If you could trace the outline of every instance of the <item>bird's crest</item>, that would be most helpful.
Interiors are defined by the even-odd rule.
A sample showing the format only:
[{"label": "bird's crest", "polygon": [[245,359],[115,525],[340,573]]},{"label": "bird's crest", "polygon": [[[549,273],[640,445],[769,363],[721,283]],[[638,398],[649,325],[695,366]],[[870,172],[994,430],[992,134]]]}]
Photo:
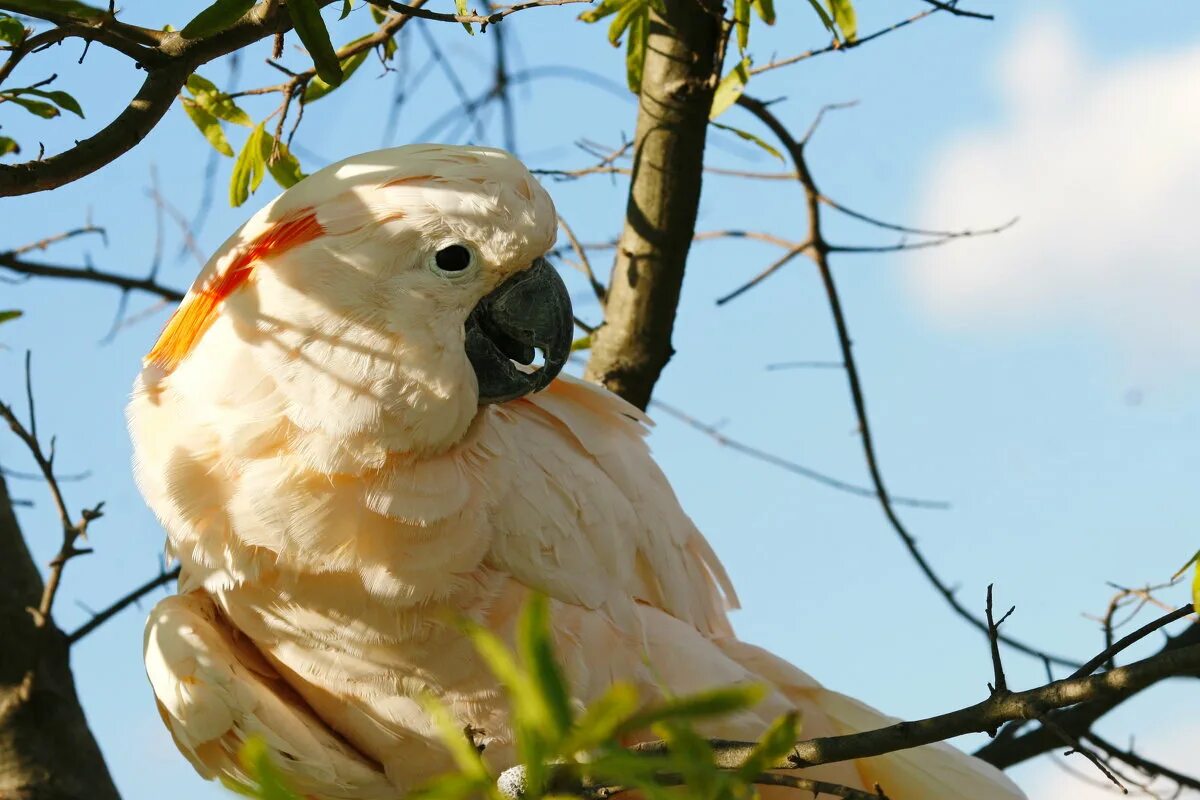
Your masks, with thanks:
[{"label": "bird's crest", "polygon": [[169,320],[158,340],[144,360],[144,364],[158,368],[164,375],[172,372],[193,349],[214,321],[220,304],[248,280],[259,262],[317,238],[325,232],[312,209],[302,209],[275,223],[248,243],[237,247],[227,268],[210,276],[188,294]]}]

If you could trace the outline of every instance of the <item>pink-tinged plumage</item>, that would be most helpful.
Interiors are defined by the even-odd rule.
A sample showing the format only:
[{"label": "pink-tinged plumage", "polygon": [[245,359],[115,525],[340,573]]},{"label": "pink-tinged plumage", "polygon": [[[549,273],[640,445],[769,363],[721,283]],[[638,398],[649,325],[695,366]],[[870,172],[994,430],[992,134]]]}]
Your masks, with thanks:
[{"label": "pink-tinged plumage", "polygon": [[[211,286],[235,285],[215,303],[208,322],[169,365],[152,357],[136,384],[128,412],[140,489],[168,532],[168,549],[182,564],[180,593],[154,608],[146,632],[146,665],[160,710],[178,746],[204,776],[242,777],[235,753],[246,737],[261,735],[299,792],[319,798],[390,798],[452,765],[418,699],[430,691],[479,734],[485,756],[497,770],[514,764],[513,738],[498,684],[454,622],[464,614],[510,639],[518,611],[533,590],[550,596],[556,644],[578,703],[589,703],[617,680],[632,682],[648,698],[742,682],[765,683],[773,689],[755,710],[708,725],[706,734],[737,739],[756,738],[780,713],[801,709],[805,736],[839,734],[888,723],[878,712],[824,688],[794,667],[734,637],[726,615],[737,597],[715,553],[684,512],[646,445],[647,417],[604,389],[564,377],[542,392],[498,405],[479,405],[477,380],[464,351],[464,321],[480,299],[552,248],[557,220],[550,198],[517,160],[499,150],[418,145],[357,156],[303,180],[253,217],[212,257],[189,298]],[[813,776],[864,788],[878,781],[895,798],[1009,800],[1023,796],[1003,775],[946,745],[806,771]],[[433,253],[454,242],[472,249],[471,268],[448,276],[433,268]],[[295,219],[307,219],[314,236],[289,238],[290,247],[254,248]],[[230,268],[253,276],[235,281]]]}]

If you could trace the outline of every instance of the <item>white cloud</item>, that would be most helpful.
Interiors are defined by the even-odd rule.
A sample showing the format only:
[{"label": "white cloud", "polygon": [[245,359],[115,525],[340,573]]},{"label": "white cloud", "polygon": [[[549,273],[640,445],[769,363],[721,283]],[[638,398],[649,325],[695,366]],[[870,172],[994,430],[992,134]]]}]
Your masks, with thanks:
[{"label": "white cloud", "polygon": [[1071,331],[1085,328],[1104,337],[1134,364],[1200,363],[1200,79],[1200,43],[1180,51],[1148,54],[1106,66],[1084,55],[1068,23],[1059,16],[1041,15],[1030,21],[998,63],[997,76],[1004,117],[993,127],[962,135],[940,150],[923,189],[919,220],[942,227],[978,227],[1020,216],[1017,226],[1002,234],[914,253],[907,274],[918,300],[938,321],[956,327]]}]

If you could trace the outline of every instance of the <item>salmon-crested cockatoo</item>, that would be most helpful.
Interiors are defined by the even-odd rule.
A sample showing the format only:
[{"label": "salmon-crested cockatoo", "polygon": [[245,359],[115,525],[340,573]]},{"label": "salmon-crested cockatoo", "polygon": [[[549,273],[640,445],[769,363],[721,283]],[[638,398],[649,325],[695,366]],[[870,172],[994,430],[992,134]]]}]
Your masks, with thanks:
[{"label": "salmon-crested cockatoo", "polygon": [[[453,765],[421,700],[435,695],[475,740],[497,772],[517,762],[506,696],[460,625],[464,617],[511,641],[518,612],[533,592],[548,595],[556,648],[578,704],[588,704],[618,680],[634,684],[646,700],[734,684],[765,683],[769,695],[754,709],[701,726],[704,735],[751,741],[782,713],[799,709],[805,738],[871,729],[893,721],[733,635],[727,616],[736,594],[714,551],[683,510],[645,443],[648,418],[606,389],[559,374],[570,351],[573,318],[567,290],[546,256],[556,240],[556,213],[549,195],[514,156],[490,148],[414,145],[355,156],[307,177],[256,213],[211,257],[145,360],[128,411],[139,487],[168,533],[170,554],[182,565],[178,593],[153,608],[145,635],[145,661],[159,710],[179,748],[203,776],[245,779],[237,754],[249,737],[261,737],[292,788],[312,798],[395,798]],[[881,785],[893,800],[1012,800],[1023,795],[1002,773],[944,744],[806,770],[803,775],[854,787]]]}]

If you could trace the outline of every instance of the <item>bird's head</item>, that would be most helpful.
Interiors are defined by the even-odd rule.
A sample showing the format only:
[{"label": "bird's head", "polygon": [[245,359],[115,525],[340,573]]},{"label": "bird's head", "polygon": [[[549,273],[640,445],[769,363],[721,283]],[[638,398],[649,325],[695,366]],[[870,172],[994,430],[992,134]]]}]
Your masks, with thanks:
[{"label": "bird's head", "polygon": [[569,354],[572,330],[571,304],[564,283],[545,258],[556,237],[557,217],[550,197],[517,159],[499,149],[413,145],[360,155],[318,171],[285,192],[247,222],[208,262],[146,359],[141,383],[150,391],[162,386],[232,404],[251,385],[268,382],[286,399],[287,415],[302,427],[359,434],[384,423],[409,431],[414,448],[436,447],[462,432],[479,405],[507,401],[544,388],[559,373]]}]

